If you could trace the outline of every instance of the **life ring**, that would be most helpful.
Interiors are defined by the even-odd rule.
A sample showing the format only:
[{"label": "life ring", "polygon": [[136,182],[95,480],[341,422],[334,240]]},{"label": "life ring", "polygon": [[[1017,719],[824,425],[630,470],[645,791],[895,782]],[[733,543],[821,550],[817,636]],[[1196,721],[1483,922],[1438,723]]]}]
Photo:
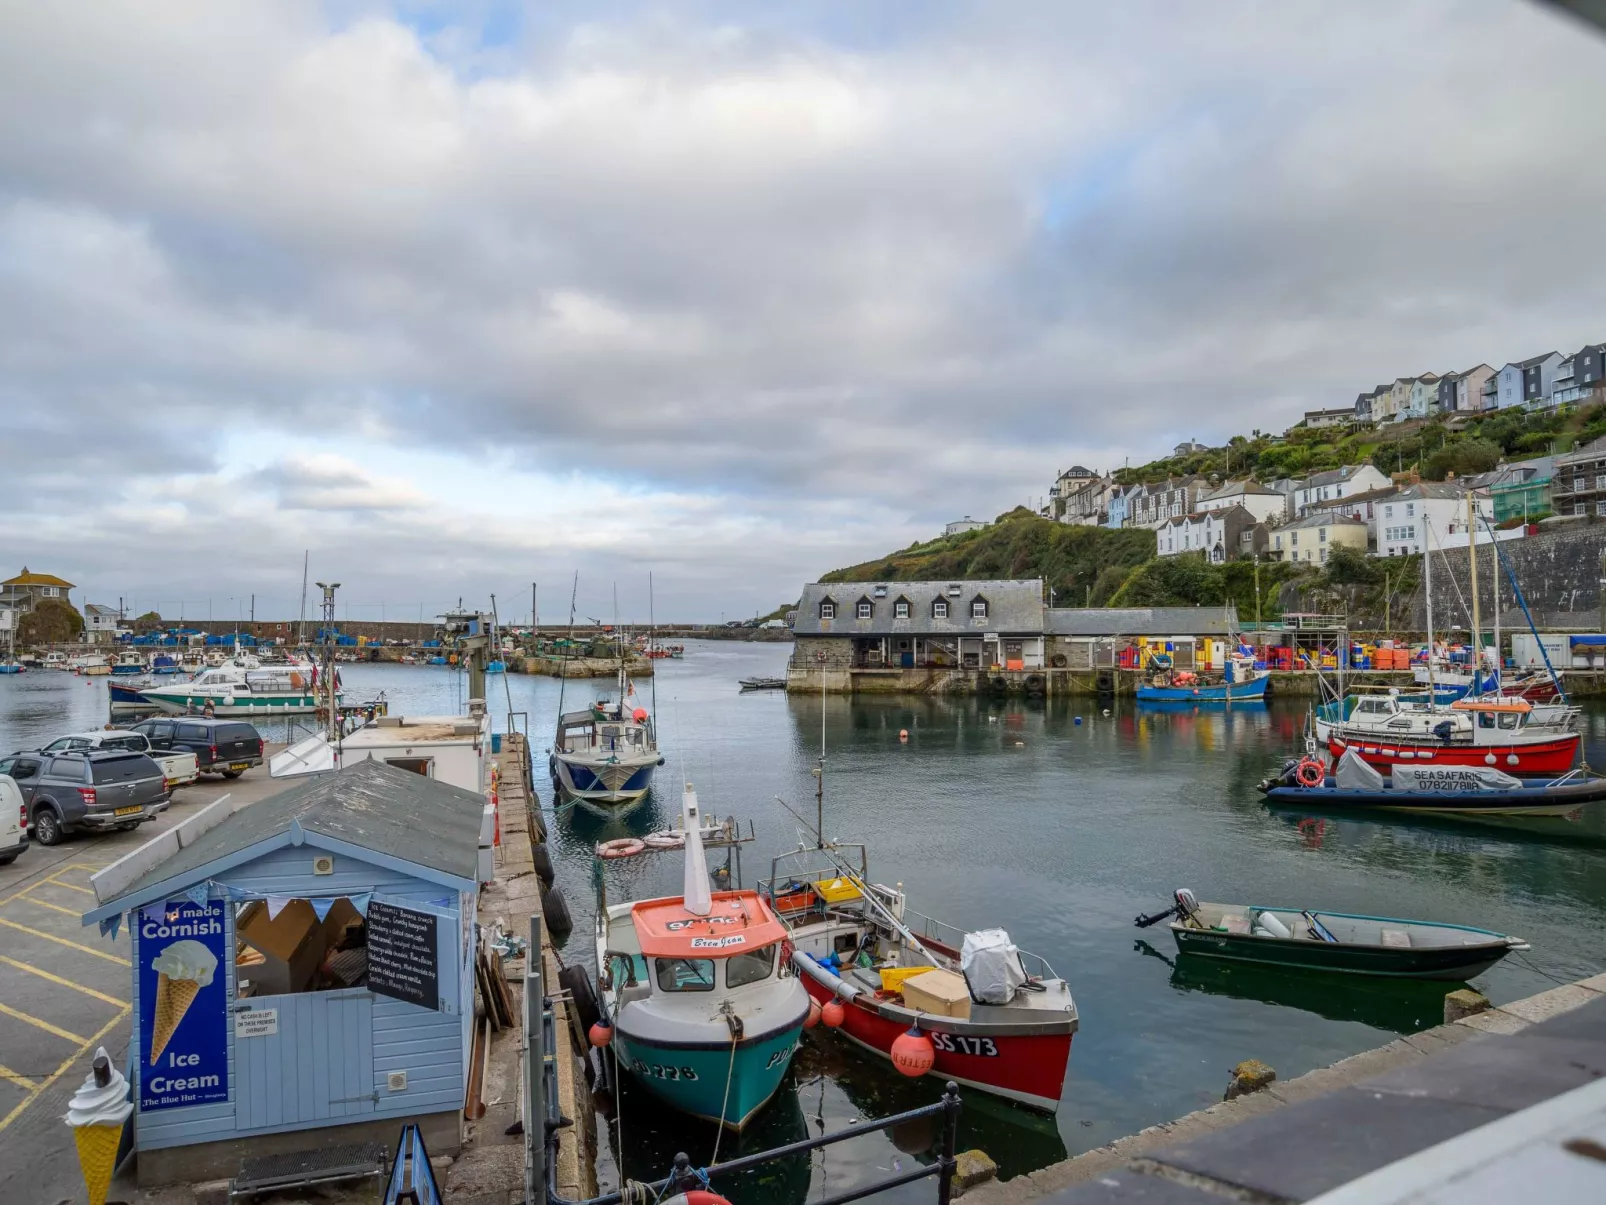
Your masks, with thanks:
[{"label": "life ring", "polygon": [[1322,785],[1326,777],[1324,765],[1316,758],[1307,756],[1301,759],[1295,769],[1295,777],[1297,782],[1304,787],[1313,788]]},{"label": "life ring", "polygon": [[662,1200],[659,1205],[732,1205],[727,1199],[713,1192],[704,1190],[691,1190]]},{"label": "life ring", "polygon": [[598,843],[594,850],[598,857],[608,860],[634,856],[643,853],[647,847],[643,840],[632,837],[615,839]]},{"label": "life ring", "polygon": [[683,848],[685,844],[685,834],[670,831],[651,833],[640,839],[646,848],[656,850],[671,850]]}]

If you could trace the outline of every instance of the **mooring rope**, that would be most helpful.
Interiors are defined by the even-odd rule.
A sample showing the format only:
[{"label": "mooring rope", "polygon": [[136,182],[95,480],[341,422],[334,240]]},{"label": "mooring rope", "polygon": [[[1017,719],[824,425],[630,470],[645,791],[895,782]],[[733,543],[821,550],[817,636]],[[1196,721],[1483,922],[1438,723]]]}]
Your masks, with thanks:
[{"label": "mooring rope", "polygon": [[725,1127],[726,1111],[728,1107],[729,1093],[733,1077],[734,1063],[738,1040],[738,1034],[733,1030],[731,1040],[731,1044],[726,1083],[712,1157],[709,1162],[709,1166],[717,1165],[719,1148]]}]

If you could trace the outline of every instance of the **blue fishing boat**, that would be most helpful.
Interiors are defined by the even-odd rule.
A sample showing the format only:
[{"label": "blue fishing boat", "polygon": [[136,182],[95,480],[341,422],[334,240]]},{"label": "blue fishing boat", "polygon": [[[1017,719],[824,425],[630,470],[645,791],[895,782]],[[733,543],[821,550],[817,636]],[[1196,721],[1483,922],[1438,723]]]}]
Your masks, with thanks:
[{"label": "blue fishing boat", "polygon": [[178,674],[184,671],[176,659],[166,654],[157,654],[152,660],[150,672],[155,675],[164,676]]},{"label": "blue fishing boat", "polygon": [[614,905],[599,900],[596,943],[600,996],[616,1067],[628,1071],[657,1097],[682,1112],[740,1131],[777,1092],[811,1011],[809,995],[782,954],[788,932],[768,902],[754,891],[711,891],[701,840],[701,821],[694,792],[687,786],[683,808],[685,861],[683,895]]},{"label": "blue fishing boat", "polygon": [[1142,702],[1193,703],[1234,703],[1263,701],[1270,682],[1268,672],[1237,664],[1228,664],[1226,680],[1213,682],[1202,680],[1187,671],[1168,670],[1138,685],[1136,698]]},{"label": "blue fishing boat", "polygon": [[146,680],[123,682],[114,680],[107,683],[110,702],[113,706],[119,705],[153,707],[152,703],[144,697],[142,691],[152,685]]}]

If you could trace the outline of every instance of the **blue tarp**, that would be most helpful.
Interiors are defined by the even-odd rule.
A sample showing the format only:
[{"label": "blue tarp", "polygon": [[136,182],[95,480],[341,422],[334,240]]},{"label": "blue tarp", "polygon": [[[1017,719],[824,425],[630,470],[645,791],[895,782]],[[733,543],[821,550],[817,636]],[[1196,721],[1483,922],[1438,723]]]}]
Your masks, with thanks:
[{"label": "blue tarp", "polygon": [[1606,634],[1586,634],[1570,636],[1571,647],[1606,647]]}]

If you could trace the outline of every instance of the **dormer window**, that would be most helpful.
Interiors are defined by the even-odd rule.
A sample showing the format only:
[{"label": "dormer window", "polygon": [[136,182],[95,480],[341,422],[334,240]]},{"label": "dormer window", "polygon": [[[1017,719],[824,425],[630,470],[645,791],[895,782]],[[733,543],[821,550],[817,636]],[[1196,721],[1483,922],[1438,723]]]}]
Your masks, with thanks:
[{"label": "dormer window", "polygon": [[873,604],[867,599],[863,599],[858,602],[856,606],[856,617],[860,620],[867,620],[872,618],[873,614]]},{"label": "dormer window", "polygon": [[827,599],[821,601],[819,605],[819,618],[823,621],[835,620],[836,605],[833,600]]},{"label": "dormer window", "polygon": [[894,619],[908,619],[910,616],[910,602],[905,598],[900,598],[894,602]]},{"label": "dormer window", "polygon": [[934,619],[947,619],[949,614],[949,608],[947,600],[939,599],[933,602],[932,613]]},{"label": "dormer window", "polygon": [[971,602],[971,616],[973,620],[985,620],[988,616],[988,602],[984,598],[978,597]]}]

